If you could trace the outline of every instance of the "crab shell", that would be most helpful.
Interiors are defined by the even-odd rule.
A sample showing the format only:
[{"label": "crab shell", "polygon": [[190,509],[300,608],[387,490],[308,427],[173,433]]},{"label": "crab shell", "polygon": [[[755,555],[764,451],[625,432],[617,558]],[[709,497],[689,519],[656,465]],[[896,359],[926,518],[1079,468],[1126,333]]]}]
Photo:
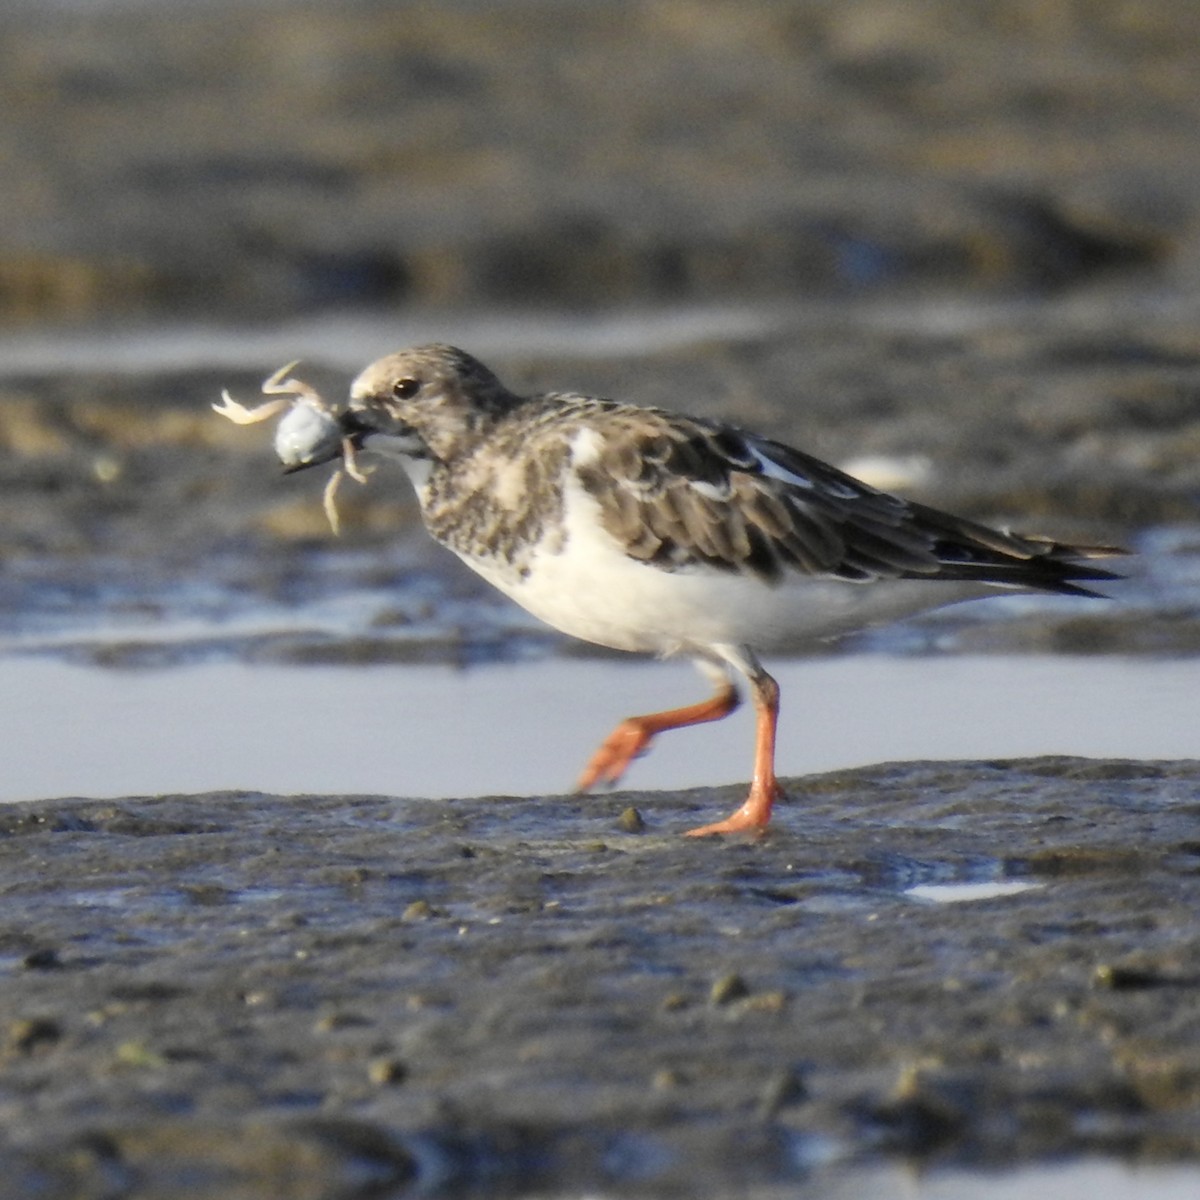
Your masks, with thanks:
[{"label": "crab shell", "polygon": [[296,468],[331,458],[339,455],[343,432],[336,415],[328,408],[306,399],[301,399],[294,403],[277,425],[273,443],[276,454],[285,467]]}]

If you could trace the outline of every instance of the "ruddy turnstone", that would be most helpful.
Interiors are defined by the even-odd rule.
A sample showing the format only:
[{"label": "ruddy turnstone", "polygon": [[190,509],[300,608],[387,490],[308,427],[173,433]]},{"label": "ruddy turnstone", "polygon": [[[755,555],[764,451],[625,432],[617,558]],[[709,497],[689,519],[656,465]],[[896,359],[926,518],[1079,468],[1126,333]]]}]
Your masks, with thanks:
[{"label": "ruddy turnstone", "polygon": [[[449,345],[429,345],[389,355],[368,366],[352,383],[348,407],[335,414],[341,437],[326,417],[302,417],[280,453],[292,468],[342,456],[352,474],[357,453],[368,450],[399,460],[415,489],[428,532],[495,587],[551,626],[583,640],[621,650],[691,658],[715,685],[710,698],[680,708],[625,718],[605,740],[579,778],[579,789],[617,781],[660,732],[721,719],[740,702],[734,676],[746,679],[757,711],[753,774],[747,798],[727,819],[688,831],[692,836],[764,829],[781,794],[774,767],[779,688],[757,657],[1002,590],[1095,596],[1080,583],[1119,578],[1089,561],[1122,552],[1115,547],[1074,545],[996,530],[877,490],[798,450],[727,424],[575,393],[514,394],[480,361]],[[314,394],[293,381],[281,382],[286,369],[267,382],[311,406]]]}]

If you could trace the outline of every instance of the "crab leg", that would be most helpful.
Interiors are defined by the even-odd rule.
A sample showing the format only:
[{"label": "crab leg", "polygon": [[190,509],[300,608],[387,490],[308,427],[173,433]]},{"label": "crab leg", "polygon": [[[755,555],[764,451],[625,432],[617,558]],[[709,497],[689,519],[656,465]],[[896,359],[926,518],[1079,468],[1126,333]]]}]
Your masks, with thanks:
[{"label": "crab leg", "polygon": [[319,410],[324,410],[328,408],[324,400],[316,390],[302,381],[295,378],[283,378],[299,364],[300,360],[295,360],[275,371],[260,387],[264,395],[287,395],[306,400]]},{"label": "crab leg", "polygon": [[291,402],[285,399],[275,399],[250,408],[233,399],[227,390],[222,390],[222,404],[212,404],[212,410],[239,425],[247,425],[264,421],[288,408]]},{"label": "crab leg", "polygon": [[343,471],[361,485],[367,483],[371,469],[364,470],[358,466],[357,453],[355,446],[351,438],[347,437],[342,440],[343,462]]},{"label": "crab leg", "polygon": [[227,390],[222,391],[222,403],[211,405],[214,411],[239,425],[247,425],[261,422],[286,410],[292,401],[283,397],[290,397],[307,401],[318,409],[326,408],[323,399],[312,387],[294,378],[284,378],[301,360],[294,360],[275,372],[262,383],[261,390],[264,395],[280,397],[250,408],[233,399]]},{"label": "crab leg", "polygon": [[[333,412],[316,390],[302,381],[290,376],[299,359],[283,366],[266,379],[260,387],[265,396],[279,397],[250,408],[233,399],[227,390],[222,392],[222,403],[212,405],[214,411],[239,425],[247,425],[264,421],[298,404],[303,404],[333,419]],[[370,473],[359,466],[355,446],[352,437],[344,437],[341,441],[342,462],[329,479],[323,492],[323,509],[334,535],[340,533],[340,520],[336,504],[336,497],[343,477],[347,476],[364,485]]]}]

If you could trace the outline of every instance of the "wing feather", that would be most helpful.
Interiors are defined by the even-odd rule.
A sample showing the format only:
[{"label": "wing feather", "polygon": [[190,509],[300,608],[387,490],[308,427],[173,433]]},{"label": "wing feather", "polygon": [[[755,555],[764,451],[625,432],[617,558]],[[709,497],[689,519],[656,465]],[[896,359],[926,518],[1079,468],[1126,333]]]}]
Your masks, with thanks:
[{"label": "wing feather", "polygon": [[591,430],[599,436],[575,467],[580,483],[599,505],[602,524],[631,556],[673,570],[700,565],[733,572],[748,572],[775,583],[787,573],[856,582],[906,578],[955,579],[1070,593],[1087,592],[1071,581],[1113,579],[1113,574],[1081,561],[1121,552],[1113,547],[1072,546],[1004,532],[881,492],[800,451],[717,423],[606,402],[588,412]]}]

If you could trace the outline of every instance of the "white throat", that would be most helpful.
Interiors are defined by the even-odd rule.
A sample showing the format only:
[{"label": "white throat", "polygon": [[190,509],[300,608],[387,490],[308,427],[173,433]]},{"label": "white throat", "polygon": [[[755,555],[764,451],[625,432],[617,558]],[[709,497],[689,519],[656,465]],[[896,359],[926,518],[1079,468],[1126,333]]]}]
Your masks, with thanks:
[{"label": "white throat", "polygon": [[416,437],[381,433],[371,433],[362,438],[362,449],[399,462],[415,487],[419,490],[425,486],[433,465],[432,461],[427,457],[423,444]]}]

